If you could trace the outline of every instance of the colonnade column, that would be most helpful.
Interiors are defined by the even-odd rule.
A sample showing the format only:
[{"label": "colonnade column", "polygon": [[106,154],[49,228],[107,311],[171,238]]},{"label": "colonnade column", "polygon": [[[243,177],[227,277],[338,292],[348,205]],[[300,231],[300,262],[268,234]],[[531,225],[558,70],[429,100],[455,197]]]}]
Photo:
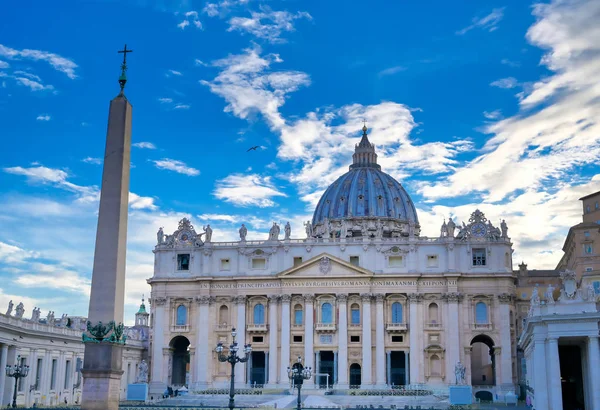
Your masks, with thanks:
[{"label": "colonnade column", "polygon": [[[152,330],[153,334],[151,372],[151,382],[149,387],[150,393],[158,394],[163,393],[167,385],[168,375],[163,375],[163,370],[164,366],[163,359],[164,337],[164,330],[166,325],[165,321],[166,311],[165,313],[167,299],[163,297],[152,297],[150,301],[152,306],[153,316]],[[51,356],[50,358],[46,361],[51,361]]]},{"label": "colonnade column", "polygon": [[[558,339],[555,337],[549,337],[547,344],[547,357],[548,363],[547,382],[548,390],[550,393],[550,406],[549,410],[562,410],[562,389],[560,373],[560,363],[558,345]],[[535,391],[537,395],[537,389]],[[539,405],[535,407],[540,407]]]},{"label": "colonnade column", "polygon": [[347,294],[337,294],[337,303],[339,310],[339,319],[338,342],[338,363],[337,380],[339,388],[348,388],[348,339],[347,306]]},{"label": "colonnade column", "polygon": [[596,409],[600,409],[600,389],[597,388],[600,386],[600,353],[599,336],[596,335],[588,337],[588,364],[587,366],[591,383],[588,384],[592,386],[590,394],[591,400],[591,408]]},{"label": "colonnade column", "polygon": [[506,293],[498,295],[500,323],[500,333],[501,353],[499,358],[501,363],[501,377],[498,384],[502,386],[502,390],[512,391],[514,389],[512,373],[512,345],[510,325],[510,305],[512,301],[512,295]]},{"label": "colonnade column", "polygon": [[534,351],[533,356],[535,372],[533,383],[534,393],[535,391],[534,404],[535,408],[543,409],[548,401],[548,390],[546,364],[546,345],[544,336],[540,335],[534,335]]},{"label": "colonnade column", "polygon": [[0,364],[0,406],[3,406],[5,404],[4,397],[4,393],[6,381],[6,375],[4,370],[7,366],[8,346],[7,344],[3,344],[1,349]]},{"label": "colonnade column", "polygon": [[[304,295],[305,305],[305,333],[304,342],[305,346],[304,359],[304,365],[312,367],[314,374],[319,370],[315,368],[314,361],[314,309],[313,305],[314,297],[313,295]],[[314,378],[305,381],[304,384],[310,386],[314,386]]]},{"label": "colonnade column", "polygon": [[410,354],[410,384],[416,384],[420,382],[421,368],[420,363],[422,362],[423,350],[420,344],[420,330],[418,327],[419,324],[418,311],[419,302],[423,299],[421,294],[409,294],[409,332]]},{"label": "colonnade column", "polygon": [[[278,315],[278,307],[280,296],[278,295],[271,295],[269,298],[269,352],[268,375],[268,380],[267,382],[269,386],[274,387],[277,383],[277,375],[278,365],[277,361],[278,339],[278,323],[277,319]],[[284,377],[283,373],[280,377]]]},{"label": "colonnade column", "polygon": [[214,301],[214,297],[204,296],[195,297],[198,305],[198,313],[196,327],[196,340],[195,357],[196,369],[195,373],[196,379],[196,388],[200,390],[208,386],[210,382],[208,372],[208,362],[211,357],[209,345],[210,341],[209,335],[213,333],[210,332],[209,313],[209,304]]},{"label": "colonnade column", "polygon": [[[243,356],[243,347],[245,343],[246,329],[246,296],[241,295],[235,297],[234,301],[237,306],[237,322],[236,327],[237,335],[236,340],[238,343],[239,348],[238,353]],[[241,362],[236,364],[235,369],[235,381],[238,386],[246,384],[245,375],[246,364]]]},{"label": "colonnade column", "polygon": [[[31,406],[34,398],[35,389],[36,390],[39,390],[39,386],[36,386],[37,363],[38,349],[32,349],[30,360],[29,362],[30,370],[25,387],[26,406]],[[69,388],[69,395],[71,396],[73,392],[72,385],[75,383],[70,383]],[[29,387],[32,385],[36,385],[34,390],[30,392]],[[72,359],[71,375],[75,365]],[[73,399],[71,397],[71,402]]]},{"label": "colonnade column", "polygon": [[391,352],[386,352],[386,380],[387,384],[391,386],[392,385],[391,378]]},{"label": "colonnade column", "polygon": [[384,294],[375,294],[376,304],[376,347],[375,351],[376,363],[376,384],[380,389],[386,386],[386,360],[385,351],[384,328]]},{"label": "colonnade column", "polygon": [[368,388],[372,385],[372,340],[371,333],[372,335],[371,322],[371,301],[372,295],[368,293],[361,294],[362,302],[362,356],[361,379],[361,387],[364,386]]},{"label": "colonnade column", "polygon": [[452,384],[451,377],[454,373],[455,366],[460,359],[460,344],[461,346],[459,330],[460,324],[459,325],[458,303],[461,296],[457,293],[448,293],[443,296],[447,301],[448,310],[447,321],[445,328],[447,331],[448,339],[449,343],[446,344],[446,376],[448,380],[450,380],[449,384]]},{"label": "colonnade column", "polygon": [[290,307],[291,295],[281,295],[281,356],[280,379],[280,384],[284,385],[288,383],[287,370],[287,366],[291,367],[290,360],[290,321],[291,323]]}]

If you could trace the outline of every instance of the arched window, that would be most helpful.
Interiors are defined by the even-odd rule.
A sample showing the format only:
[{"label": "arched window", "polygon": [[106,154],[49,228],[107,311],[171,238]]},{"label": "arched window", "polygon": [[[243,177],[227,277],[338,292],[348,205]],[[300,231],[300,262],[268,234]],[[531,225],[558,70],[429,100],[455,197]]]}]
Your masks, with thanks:
[{"label": "arched window", "polygon": [[181,326],[186,325],[187,323],[187,308],[183,305],[179,305],[177,309],[177,312],[176,325]]},{"label": "arched window", "polygon": [[438,322],[438,305],[435,303],[431,303],[428,308],[429,322],[429,323],[433,324],[437,324]]},{"label": "arched window", "polygon": [[488,323],[488,319],[487,306],[484,302],[478,302],[476,305],[476,324],[486,324]]},{"label": "arched window", "polygon": [[321,322],[324,324],[329,324],[333,323],[333,316],[332,305],[327,302],[322,304],[321,309]]},{"label": "arched window", "polygon": [[356,303],[351,305],[351,324],[357,325],[360,324],[360,306]]},{"label": "arched window", "polygon": [[302,325],[303,323],[303,308],[301,304],[296,304],[294,308],[294,324],[297,325]]},{"label": "arched window", "polygon": [[401,303],[395,301],[392,305],[392,323],[394,323],[399,324],[403,322],[403,316],[402,307]]},{"label": "arched window", "polygon": [[588,204],[586,207],[586,213],[589,213],[590,211],[590,207]]},{"label": "arched window", "polygon": [[254,306],[254,315],[253,313],[254,324],[259,325],[265,324],[264,313],[264,306],[259,303]]},{"label": "arched window", "polygon": [[222,305],[219,309],[219,324],[224,325],[228,324],[229,320],[229,310],[227,306],[226,305]]}]

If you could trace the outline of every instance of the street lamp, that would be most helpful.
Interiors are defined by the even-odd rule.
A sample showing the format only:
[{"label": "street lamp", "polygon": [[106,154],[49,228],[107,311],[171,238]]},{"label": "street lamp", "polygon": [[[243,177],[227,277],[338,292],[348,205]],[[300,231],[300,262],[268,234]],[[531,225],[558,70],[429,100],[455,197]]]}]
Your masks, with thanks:
[{"label": "street lamp", "polygon": [[15,408],[17,407],[16,401],[17,395],[18,379],[27,377],[29,370],[29,366],[27,365],[21,364],[21,358],[20,354],[17,358],[17,362],[14,366],[8,365],[6,367],[6,375],[15,379],[12,407]]},{"label": "street lamp", "polygon": [[298,356],[298,361],[291,368],[287,366],[288,378],[293,381],[294,385],[298,388],[297,406],[297,410],[301,410],[301,388],[304,380],[309,380],[312,376],[312,371],[311,367],[304,367],[301,363],[302,360],[300,356]]},{"label": "street lamp", "polygon": [[229,354],[224,356],[223,351],[224,347],[222,342],[218,342],[215,350],[218,354],[218,358],[220,362],[227,362],[231,364],[231,379],[230,388],[229,409],[234,410],[234,400],[235,390],[234,386],[235,380],[235,375],[234,371],[236,363],[240,362],[242,363],[247,362],[250,356],[249,356],[252,350],[251,344],[245,344],[244,349],[245,357],[238,357],[238,344],[235,339],[237,334],[236,329],[233,327],[231,332],[232,338],[232,342],[229,348]]}]

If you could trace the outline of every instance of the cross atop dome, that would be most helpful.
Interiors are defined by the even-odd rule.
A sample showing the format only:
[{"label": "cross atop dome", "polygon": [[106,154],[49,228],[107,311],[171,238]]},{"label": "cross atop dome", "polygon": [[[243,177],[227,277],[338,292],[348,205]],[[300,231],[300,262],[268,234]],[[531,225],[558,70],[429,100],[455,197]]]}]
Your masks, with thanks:
[{"label": "cross atop dome", "polygon": [[360,142],[355,147],[355,152],[353,155],[353,163],[350,167],[350,169],[369,167],[370,168],[375,168],[379,170],[381,169],[381,166],[377,164],[377,155],[375,151],[375,146],[369,142],[367,133],[368,129],[365,122],[362,128],[363,134]]}]

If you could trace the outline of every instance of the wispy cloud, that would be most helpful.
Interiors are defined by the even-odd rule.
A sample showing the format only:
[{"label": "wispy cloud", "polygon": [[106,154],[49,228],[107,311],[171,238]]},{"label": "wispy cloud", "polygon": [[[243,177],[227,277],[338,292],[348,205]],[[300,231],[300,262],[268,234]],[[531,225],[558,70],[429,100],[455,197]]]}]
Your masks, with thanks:
[{"label": "wispy cloud", "polygon": [[38,82],[42,82],[42,80],[39,76],[32,73],[20,70],[17,70],[12,73],[16,76],[23,76],[36,81]]},{"label": "wispy cloud", "polygon": [[51,117],[51,116],[47,114],[42,114],[44,115],[38,115],[36,119],[36,120],[41,121],[50,121]]},{"label": "wispy cloud", "polygon": [[10,67],[9,63],[8,63],[4,61],[0,60],[0,69],[5,69]]},{"label": "wispy cloud", "polygon": [[168,158],[164,158],[160,160],[150,160],[155,164],[156,168],[168,170],[176,172],[182,174],[190,176],[196,176],[200,174],[200,170],[188,166],[185,162]]},{"label": "wispy cloud", "polygon": [[103,163],[103,161],[101,158],[87,157],[81,160],[83,162],[91,164],[99,165]]},{"label": "wispy cloud", "polygon": [[288,196],[276,188],[269,176],[261,176],[257,174],[232,174],[221,180],[217,181],[215,190],[213,191],[213,195],[218,198],[237,206],[246,206],[269,207],[275,206],[273,199],[278,196],[284,197]]},{"label": "wispy cloud", "polygon": [[173,101],[173,99],[172,98],[168,98],[164,97],[165,98],[159,98],[158,101],[162,103],[172,103]]},{"label": "wispy cloud", "polygon": [[138,143],[133,143],[132,146],[135,147],[143,149],[151,149],[153,150],[157,148],[153,143],[149,142],[136,142]]},{"label": "wispy cloud", "polygon": [[166,75],[168,77],[172,75],[178,76],[182,76],[183,74],[179,71],[174,70],[170,69],[169,69]]},{"label": "wispy cloud", "polygon": [[185,13],[184,14],[184,19],[178,24],[177,25],[180,29],[184,30],[187,27],[191,25],[195,26],[198,29],[202,29],[202,24],[200,20],[199,19],[198,12],[196,11],[189,11]]},{"label": "wispy cloud", "polygon": [[205,6],[202,11],[210,17],[222,16],[222,17],[229,13],[231,10],[241,5],[247,4],[250,0],[222,0],[212,3],[208,2]]},{"label": "wispy cloud", "polygon": [[29,88],[33,91],[52,90],[55,88],[51,85],[44,85],[36,81],[23,77],[14,77],[17,82],[21,85],[25,86]]},{"label": "wispy cloud", "polygon": [[240,219],[238,216],[221,214],[202,214],[197,216],[200,220],[213,221],[222,221],[226,222],[235,223],[239,221]]},{"label": "wispy cloud", "polygon": [[65,74],[72,79],[76,78],[75,70],[78,66],[71,60],[54,53],[32,49],[17,50],[0,44],[0,56],[13,60],[20,59],[28,59],[36,61],[44,61],[50,64],[55,69]]},{"label": "wispy cloud", "polygon": [[509,89],[517,87],[519,83],[517,79],[513,77],[508,77],[497,80],[496,80],[490,83],[491,86],[505,89]]},{"label": "wispy cloud", "polygon": [[395,74],[406,70],[406,67],[398,65],[399,66],[396,66],[390,67],[380,71],[378,74],[381,77]]},{"label": "wispy cloud", "polygon": [[203,61],[199,59],[195,59],[194,62],[196,66],[209,66],[209,64],[208,64]]},{"label": "wispy cloud", "polygon": [[188,104],[176,104],[173,108],[173,109],[180,110],[186,110],[190,108],[190,105]]},{"label": "wispy cloud", "polygon": [[500,119],[502,116],[501,110],[497,109],[498,110],[488,111],[484,111],[483,114],[486,119],[495,120]]},{"label": "wispy cloud", "polygon": [[504,7],[502,8],[497,8],[493,9],[491,13],[483,17],[476,17],[472,19],[472,24],[456,32],[456,34],[460,35],[464,35],[469,31],[476,28],[480,28],[489,32],[493,32],[498,28],[498,24],[502,19],[504,15]]},{"label": "wispy cloud", "polygon": [[521,66],[520,62],[507,59],[502,59],[501,62],[503,64],[513,68],[517,68]]},{"label": "wispy cloud", "polygon": [[243,33],[247,33],[259,38],[266,40],[272,43],[282,43],[286,41],[280,37],[282,33],[294,31],[293,21],[299,19],[305,19],[312,20],[311,14],[304,12],[291,13],[287,11],[274,11],[266,6],[261,6],[259,11],[250,11],[251,17],[232,17],[229,21],[229,26],[228,31],[239,31]]}]

